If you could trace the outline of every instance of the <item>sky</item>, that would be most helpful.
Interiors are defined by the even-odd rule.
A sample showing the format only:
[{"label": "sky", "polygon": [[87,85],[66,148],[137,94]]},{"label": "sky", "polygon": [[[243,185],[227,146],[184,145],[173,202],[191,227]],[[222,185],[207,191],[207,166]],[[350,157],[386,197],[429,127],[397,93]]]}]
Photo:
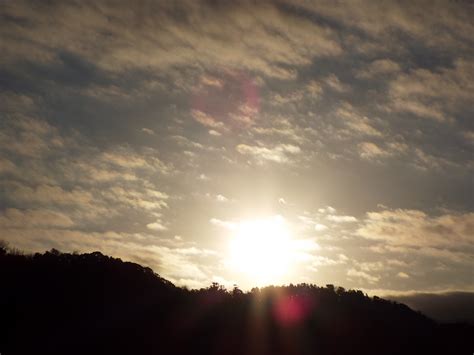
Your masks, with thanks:
[{"label": "sky", "polygon": [[[470,1],[190,1],[169,2],[46,1],[42,2],[4,1],[0,5],[0,238],[27,253],[55,248],[65,252],[101,252],[149,266],[176,285],[199,288],[214,282],[246,289],[266,283],[232,265],[232,240],[248,225],[270,225],[292,239],[284,248],[289,270],[271,281],[277,283],[330,283],[382,295],[474,291],[474,120],[474,3]],[[247,242],[240,256],[264,261],[276,248],[271,239],[258,248]]]}]

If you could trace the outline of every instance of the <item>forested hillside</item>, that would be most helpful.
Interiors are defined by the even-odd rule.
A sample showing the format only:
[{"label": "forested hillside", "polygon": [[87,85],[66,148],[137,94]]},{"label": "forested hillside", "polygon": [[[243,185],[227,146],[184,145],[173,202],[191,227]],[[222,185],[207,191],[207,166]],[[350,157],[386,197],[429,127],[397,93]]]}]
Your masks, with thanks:
[{"label": "forested hillside", "polygon": [[1,316],[0,349],[1,355],[18,354],[407,354],[472,354],[474,334],[472,326],[459,324],[441,325],[404,305],[375,297],[369,298],[360,291],[348,290],[330,285],[323,287],[305,284],[254,289],[246,294],[237,288],[228,291],[216,283],[202,290],[190,290],[179,288],[156,274],[150,269],[96,252],[88,254],[67,254],[54,250],[43,254],[25,255],[2,248],[0,252],[0,294]]}]

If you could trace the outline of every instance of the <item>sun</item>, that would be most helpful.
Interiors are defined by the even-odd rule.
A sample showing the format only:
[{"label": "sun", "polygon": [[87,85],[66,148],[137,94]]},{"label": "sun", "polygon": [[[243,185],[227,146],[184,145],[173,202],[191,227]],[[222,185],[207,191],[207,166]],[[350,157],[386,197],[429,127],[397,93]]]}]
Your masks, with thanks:
[{"label": "sun", "polygon": [[284,219],[280,216],[273,216],[268,218],[242,221],[237,224],[230,242],[230,264],[233,269],[246,275],[246,278],[256,286],[260,286],[282,282],[285,275],[288,274],[291,262],[291,236],[287,225]]}]

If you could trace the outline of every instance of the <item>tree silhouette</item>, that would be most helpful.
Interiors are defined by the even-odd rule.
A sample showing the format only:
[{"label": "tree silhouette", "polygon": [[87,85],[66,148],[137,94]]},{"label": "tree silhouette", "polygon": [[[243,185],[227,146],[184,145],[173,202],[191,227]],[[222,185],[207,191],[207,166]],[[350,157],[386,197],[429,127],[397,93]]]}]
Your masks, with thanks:
[{"label": "tree silhouette", "polygon": [[0,248],[0,328],[0,354],[252,354],[472,354],[473,327],[466,324],[439,324],[402,304],[375,297],[371,298],[356,290],[349,290],[329,284],[324,287],[308,284],[254,288],[249,292],[244,292],[235,286],[230,292],[216,282],[201,290],[180,289],[147,268],[96,252],[87,254],[68,254],[53,250],[41,254],[27,255],[12,251],[2,242]]}]

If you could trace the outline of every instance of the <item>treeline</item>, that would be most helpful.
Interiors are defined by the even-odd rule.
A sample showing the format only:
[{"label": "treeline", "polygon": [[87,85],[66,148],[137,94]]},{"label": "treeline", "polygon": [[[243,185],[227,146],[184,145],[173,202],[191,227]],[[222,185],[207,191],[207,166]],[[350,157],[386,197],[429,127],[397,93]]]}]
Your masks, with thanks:
[{"label": "treeline", "polygon": [[464,324],[440,324],[401,304],[365,295],[360,291],[348,290],[330,285],[323,287],[307,284],[259,288],[244,292],[237,288],[228,291],[218,283],[197,291],[179,288],[147,268],[96,252],[88,254],[70,254],[52,250],[43,254],[26,255],[2,245],[0,249],[0,351],[2,355],[19,354],[317,354],[473,354],[474,327]]}]

